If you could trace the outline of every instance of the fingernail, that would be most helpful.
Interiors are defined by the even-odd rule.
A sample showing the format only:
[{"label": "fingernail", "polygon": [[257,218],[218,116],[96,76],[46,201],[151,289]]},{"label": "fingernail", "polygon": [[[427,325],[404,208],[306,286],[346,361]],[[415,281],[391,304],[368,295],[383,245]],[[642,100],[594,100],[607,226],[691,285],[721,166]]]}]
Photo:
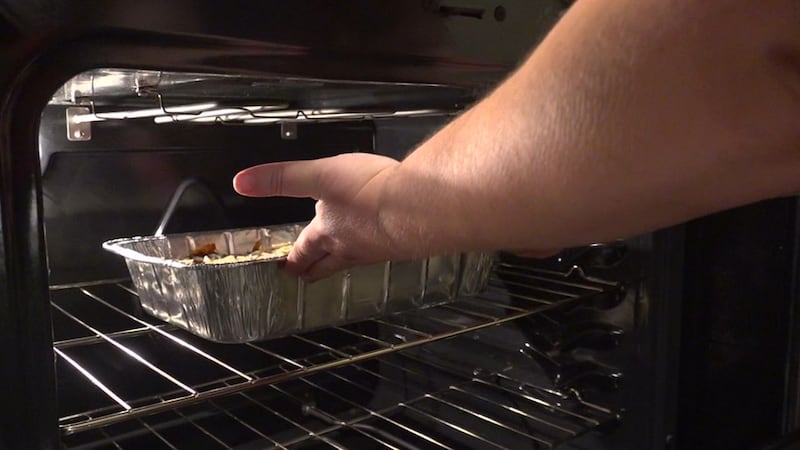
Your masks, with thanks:
[{"label": "fingernail", "polygon": [[235,176],[233,180],[233,184],[234,190],[241,194],[245,194],[251,191],[253,187],[253,182],[252,177],[244,173],[240,173]]}]

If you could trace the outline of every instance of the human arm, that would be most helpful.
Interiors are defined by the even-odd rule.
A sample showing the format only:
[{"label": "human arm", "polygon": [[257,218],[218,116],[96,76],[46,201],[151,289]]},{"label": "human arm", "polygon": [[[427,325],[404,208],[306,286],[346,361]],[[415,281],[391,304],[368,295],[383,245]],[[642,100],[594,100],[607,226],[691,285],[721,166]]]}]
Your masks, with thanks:
[{"label": "human arm", "polygon": [[[349,265],[455,251],[507,248],[557,248],[633,235],[726,208],[800,190],[800,3],[792,0],[695,2],[691,0],[579,0],[520,68],[494,92],[428,140],[401,163],[364,155],[348,155],[312,162],[261,166],[244,172],[234,184],[244,195],[300,195],[321,199],[317,215],[289,259],[289,268],[315,278]],[[242,182],[257,180],[248,188]]]}]

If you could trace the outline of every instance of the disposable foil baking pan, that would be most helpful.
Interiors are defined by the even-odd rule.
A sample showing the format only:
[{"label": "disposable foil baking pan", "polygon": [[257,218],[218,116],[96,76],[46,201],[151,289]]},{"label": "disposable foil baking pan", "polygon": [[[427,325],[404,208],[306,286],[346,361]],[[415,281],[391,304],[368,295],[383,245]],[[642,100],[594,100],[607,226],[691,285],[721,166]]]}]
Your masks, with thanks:
[{"label": "disposable foil baking pan", "polygon": [[281,269],[285,258],[222,264],[187,264],[179,261],[200,246],[213,243],[216,248],[229,254],[247,254],[257,241],[265,248],[295,241],[304,225],[292,224],[272,227],[116,239],[103,243],[105,249],[124,257],[144,311],[158,318],[208,340],[226,343],[239,343],[264,340],[285,335],[448,302],[460,296],[475,295],[486,287],[493,255],[476,253],[432,257],[425,260],[381,263],[352,269],[309,284]]}]

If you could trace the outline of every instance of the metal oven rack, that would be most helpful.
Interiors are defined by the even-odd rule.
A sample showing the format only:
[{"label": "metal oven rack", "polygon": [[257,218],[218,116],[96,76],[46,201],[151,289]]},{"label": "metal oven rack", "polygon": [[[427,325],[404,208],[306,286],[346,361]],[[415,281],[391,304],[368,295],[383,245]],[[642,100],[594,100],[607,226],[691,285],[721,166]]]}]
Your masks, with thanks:
[{"label": "metal oven rack", "polygon": [[[495,267],[488,292],[476,297],[459,299],[455,303],[253,344],[229,345],[210,343],[137,312],[136,294],[123,279],[50,287],[61,410],[60,428],[66,448],[234,448],[247,442],[261,442],[257,448],[434,448],[516,448],[511,437],[532,443],[533,448],[554,448],[588,431],[617,420],[615,412],[582,399],[578,392],[561,392],[540,379],[523,379],[509,364],[507,359],[486,356],[479,365],[463,361],[448,361],[431,353],[439,346],[477,345],[471,338],[482,332],[556,308],[567,307],[620,288],[616,284],[586,277],[578,268],[566,274],[502,264]],[[239,430],[235,433],[220,431],[221,421]],[[185,436],[191,436],[192,445],[183,447]]]}]

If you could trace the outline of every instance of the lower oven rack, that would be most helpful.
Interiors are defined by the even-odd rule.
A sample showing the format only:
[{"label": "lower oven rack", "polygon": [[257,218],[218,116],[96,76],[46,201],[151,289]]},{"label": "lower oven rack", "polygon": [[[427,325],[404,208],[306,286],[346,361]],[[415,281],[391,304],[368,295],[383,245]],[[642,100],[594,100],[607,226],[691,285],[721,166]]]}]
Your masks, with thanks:
[{"label": "lower oven rack", "polygon": [[[193,430],[218,448],[240,448],[201,424],[210,411],[235,422],[263,444],[260,448],[304,448],[312,441],[328,448],[464,448],[450,437],[442,440],[440,431],[426,431],[426,423],[486,448],[511,448],[480,435],[486,427],[529,440],[538,448],[551,448],[617,419],[615,412],[583,400],[577,392],[562,393],[535,382],[522,380],[496,366],[465,374],[427,354],[429,348],[468,340],[473,334],[559,307],[580,303],[621,288],[616,284],[587,277],[577,268],[565,274],[499,263],[494,270],[487,293],[449,304],[260,343],[229,345],[209,343],[136,312],[136,293],[122,280],[51,287],[55,341],[54,346],[60,381],[67,379],[73,382],[59,391],[91,393],[87,408],[76,410],[64,409],[59,425],[67,448],[136,448],[123,444],[129,439],[154,439],[156,447],[184,448],[170,436],[174,423]],[[421,388],[390,397],[378,405],[367,405],[317,381],[324,378],[365,393],[364,377],[400,389],[409,385],[407,377],[418,377]],[[286,387],[297,385],[348,407],[346,416],[316,407],[315,402]],[[281,396],[296,407],[291,414],[259,399],[265,393]],[[272,434],[261,425],[264,420],[280,422],[297,433]],[[257,408],[264,417],[243,417],[236,402],[245,402],[244,408]],[[440,386],[424,385],[433,372],[451,380]],[[142,377],[141,389],[124,388],[127,377]],[[313,430],[292,414],[298,411],[317,422]],[[376,371],[375,363],[394,369],[390,375]],[[188,361],[207,368],[184,372]],[[448,419],[454,415],[462,418],[458,424]],[[62,397],[61,404],[76,403]],[[505,288],[514,284],[513,293]]]}]

